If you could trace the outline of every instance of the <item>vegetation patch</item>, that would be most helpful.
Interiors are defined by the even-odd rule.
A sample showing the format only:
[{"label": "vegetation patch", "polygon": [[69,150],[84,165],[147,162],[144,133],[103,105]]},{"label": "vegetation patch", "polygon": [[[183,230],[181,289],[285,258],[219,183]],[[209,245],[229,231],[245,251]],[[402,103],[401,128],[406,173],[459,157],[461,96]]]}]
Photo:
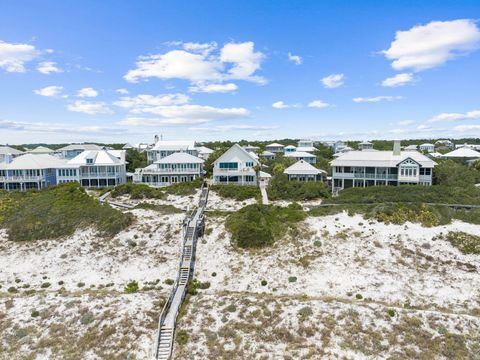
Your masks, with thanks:
[{"label": "vegetation patch", "polygon": [[455,247],[459,249],[462,253],[467,254],[480,254],[480,236],[470,234],[463,232],[454,232],[450,231],[444,238],[444,240],[448,241]]},{"label": "vegetation patch", "polygon": [[213,190],[220,196],[224,198],[230,198],[239,201],[241,201],[252,198],[257,198],[261,197],[259,188],[255,186],[228,185],[215,185],[211,186],[211,190]]},{"label": "vegetation patch", "polygon": [[287,200],[298,201],[322,198],[330,198],[330,193],[326,185],[321,182],[311,182],[289,181],[286,174],[278,174],[273,177],[268,186],[268,195],[271,200]]},{"label": "vegetation patch", "polygon": [[147,198],[160,199],[164,199],[165,195],[164,191],[160,190],[161,189],[151,187],[145,184],[139,184],[127,183],[118,186],[114,188],[111,192],[111,196],[114,198],[124,195],[129,195],[133,199],[143,199]]},{"label": "vegetation patch", "polygon": [[197,189],[201,187],[203,183],[203,179],[199,178],[189,182],[185,182],[179,183],[165,187],[164,189],[166,193],[174,195],[186,196],[190,195],[194,195]]},{"label": "vegetation patch", "polygon": [[105,204],[100,204],[99,201],[86,194],[85,190],[77,183],[68,183],[38,191],[14,192],[0,194],[0,226],[7,229],[9,239],[15,241],[26,241],[57,238],[71,235],[78,229],[94,226],[101,236],[112,237],[132,223],[134,218],[132,214],[126,214]]},{"label": "vegetation patch", "polygon": [[184,211],[172,205],[168,204],[154,204],[142,202],[136,206],[135,205],[135,209],[140,209],[153,210],[159,212],[159,213],[164,215],[171,214],[183,213]]},{"label": "vegetation patch", "polygon": [[285,208],[276,206],[252,204],[243,208],[237,212],[228,216],[226,220],[226,228],[232,235],[232,240],[235,245],[244,248],[259,248],[272,245],[276,239],[282,238],[290,230],[296,228],[297,223],[305,219],[307,215],[298,204],[292,204]]}]

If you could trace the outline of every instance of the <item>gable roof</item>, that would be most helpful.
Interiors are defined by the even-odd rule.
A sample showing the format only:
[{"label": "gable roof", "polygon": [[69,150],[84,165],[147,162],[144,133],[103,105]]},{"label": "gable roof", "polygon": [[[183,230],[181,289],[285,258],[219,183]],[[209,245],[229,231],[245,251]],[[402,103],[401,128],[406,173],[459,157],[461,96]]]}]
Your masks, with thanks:
[{"label": "gable roof", "polygon": [[235,144],[231,147],[218,158],[214,163],[215,164],[216,164],[220,162],[228,160],[231,161],[236,161],[241,160],[238,156],[228,157],[233,155],[236,153],[246,156],[254,162],[254,164],[259,164],[258,160],[254,157],[251,154],[238,144]]},{"label": "gable roof", "polygon": [[200,147],[196,147],[197,151],[202,154],[210,154],[214,152],[215,151],[211,149],[204,146],[198,146]]},{"label": "gable roof", "polygon": [[274,143],[266,145],[266,147],[284,147],[284,145],[277,143]]},{"label": "gable roof", "polygon": [[311,158],[316,157],[316,156],[310,153],[302,151],[297,151],[289,153],[288,153],[283,156],[287,157],[304,158]]},{"label": "gable roof", "polygon": [[443,157],[448,158],[480,158],[480,152],[479,152],[467,147],[462,147],[457,149],[443,155]]},{"label": "gable roof", "polygon": [[40,169],[45,169],[56,168],[61,166],[65,164],[65,160],[46,154],[26,154],[18,156],[12,159],[12,162],[8,163],[0,163],[0,169],[13,170]]},{"label": "gable roof", "polygon": [[159,140],[161,141],[156,142],[152,149],[155,150],[168,150],[181,151],[194,150],[196,149],[196,145],[195,141],[187,140],[172,140],[168,141],[164,140]]},{"label": "gable roof", "polygon": [[94,144],[71,144],[69,145],[68,145],[59,149],[59,151],[63,151],[80,150],[85,150],[83,151],[92,150],[100,150],[103,148],[98,145]]},{"label": "gable roof", "polygon": [[264,151],[259,155],[262,156],[275,156],[275,153],[273,153],[268,151]]},{"label": "gable roof", "polygon": [[93,160],[93,162],[88,164],[89,165],[120,165],[126,163],[120,159],[116,155],[116,153],[112,153],[108,150],[100,150],[98,151],[85,151],[81,153],[66,163],[65,167],[70,166],[76,166],[87,165],[87,158]]},{"label": "gable roof", "polygon": [[401,162],[409,158],[420,164],[423,167],[433,167],[437,164],[426,156],[417,151],[403,151],[398,155],[394,155],[392,151],[350,151],[342,154],[329,163],[333,166],[367,166],[380,167],[396,167]]},{"label": "gable roof", "polygon": [[169,155],[155,162],[156,163],[160,164],[181,163],[204,163],[204,160],[192,155],[185,152],[176,152],[174,153]]},{"label": "gable roof", "polygon": [[39,146],[27,152],[31,153],[35,154],[35,153],[39,154],[52,153],[55,151],[47,147],[41,146]]},{"label": "gable roof", "polygon": [[289,145],[284,147],[286,149],[296,149],[297,147],[293,145]]},{"label": "gable roof", "polygon": [[23,152],[14,148],[7,146],[0,146],[0,155],[5,155],[9,154],[14,155],[18,155],[23,154]]},{"label": "gable roof", "polygon": [[303,160],[300,160],[295,163],[289,167],[284,170],[284,174],[285,173],[289,175],[317,175],[321,173],[325,173],[326,175],[326,171],[316,168],[307,162]]}]

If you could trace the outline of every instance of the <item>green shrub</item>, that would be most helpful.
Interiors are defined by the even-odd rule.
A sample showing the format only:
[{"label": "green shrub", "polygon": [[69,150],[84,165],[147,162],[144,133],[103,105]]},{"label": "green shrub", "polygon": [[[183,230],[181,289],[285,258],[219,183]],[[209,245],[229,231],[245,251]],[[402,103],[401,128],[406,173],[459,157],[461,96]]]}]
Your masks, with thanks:
[{"label": "green shrub", "polygon": [[313,316],[313,312],[311,308],[307,306],[305,306],[300,309],[297,314],[299,317],[301,321],[303,321],[310,317],[312,314]]},{"label": "green shrub", "polygon": [[260,189],[255,186],[246,186],[226,184],[224,185],[217,185],[211,186],[211,190],[215,191],[220,197],[234,199],[238,201],[242,201],[251,198],[260,198]]},{"label": "green shrub", "polygon": [[269,183],[267,191],[268,195],[271,200],[289,200],[298,201],[322,198],[329,198],[330,194],[329,190],[325,184],[321,182],[313,182],[289,181],[287,175],[282,173],[282,174],[275,175]]},{"label": "green shrub", "polygon": [[164,188],[165,192],[169,194],[185,196],[195,194],[196,190],[200,188],[201,187],[203,183],[203,179],[199,178],[196,179],[188,182],[182,182],[171,185]]},{"label": "green shrub", "polygon": [[78,282],[77,285],[77,287],[84,287],[85,285],[86,284],[82,282]]},{"label": "green shrub", "polygon": [[143,202],[135,206],[136,209],[142,209],[153,210],[158,212],[163,215],[182,213],[184,212],[183,210],[169,204],[155,204],[145,203]]},{"label": "green shrub", "polygon": [[41,284],[41,288],[47,288],[51,286],[52,285],[48,282],[43,283]]},{"label": "green shrub", "polygon": [[396,313],[394,309],[389,309],[388,308],[387,313],[390,317],[394,317]]},{"label": "green shrub", "polygon": [[190,280],[187,286],[187,293],[191,295],[195,295],[197,294],[199,289],[204,290],[204,289],[208,289],[210,286],[210,282],[201,282],[196,279]]},{"label": "green shrub", "polygon": [[187,344],[189,339],[189,337],[188,333],[184,330],[180,330],[176,332],[176,334],[175,339],[178,345],[183,346]]},{"label": "green shrub", "polygon": [[289,229],[295,229],[297,223],[305,219],[306,214],[298,204],[292,204],[285,208],[274,206],[268,206],[252,204],[228,216],[226,220],[226,228],[232,235],[232,240],[234,244],[242,248],[258,248],[268,246],[273,244],[274,240],[280,238],[286,234]]},{"label": "green shrub", "polygon": [[93,313],[89,312],[88,312],[84,314],[83,314],[80,319],[80,323],[83,325],[87,325],[93,322],[94,321],[94,317]]},{"label": "green shrub", "polygon": [[321,241],[317,240],[315,241],[314,242],[314,246],[319,247],[323,246],[322,245]]},{"label": "green shrub", "polygon": [[18,289],[15,287],[10,287],[6,290],[10,293],[18,293]]},{"label": "green shrub", "polygon": [[60,286],[64,285],[64,280],[63,282],[62,280],[58,282],[58,286],[59,284]]},{"label": "green shrub", "polygon": [[224,309],[227,311],[232,313],[236,311],[237,309],[236,305],[235,304],[231,304],[229,305]]},{"label": "green shrub", "polygon": [[39,316],[40,315],[39,311],[38,311],[34,309],[31,311],[31,317],[35,317],[34,318]]},{"label": "green shrub", "polygon": [[212,277],[216,277],[217,276],[216,272],[214,272],[211,274]]},{"label": "green shrub", "polygon": [[167,285],[172,285],[174,284],[174,280],[172,279],[167,279],[163,282]]},{"label": "green shrub", "polygon": [[364,298],[363,297],[361,294],[356,294],[355,298],[356,296],[356,299],[360,300]]},{"label": "green shrub", "polygon": [[125,293],[130,294],[138,292],[139,288],[138,282],[133,280],[128,283],[124,289]]},{"label": "green shrub", "polygon": [[130,195],[130,198],[135,199],[142,199],[146,198],[161,199],[165,198],[165,192],[158,188],[151,187],[145,184],[139,184],[128,183],[117,186],[111,192],[112,199],[124,195]]},{"label": "green shrub", "polygon": [[292,276],[288,278],[288,280],[291,284],[292,283],[297,281],[297,277],[293,276]]},{"label": "green shrub", "polygon": [[267,281],[266,280],[262,280],[261,283],[262,286],[266,286],[267,285]]},{"label": "green shrub", "polygon": [[57,238],[71,235],[78,229],[89,227],[95,227],[101,236],[109,237],[113,236],[131,224],[133,220],[133,215],[121,212],[105,204],[100,204],[99,201],[88,195],[78,183],[74,182],[47,188],[39,191],[13,192],[0,196],[0,227],[7,228],[9,240],[24,241]]},{"label": "green shrub", "polygon": [[445,240],[451,243],[455,247],[459,249],[462,253],[467,254],[480,254],[480,236],[476,235],[469,234],[464,232],[451,232],[446,235]]}]

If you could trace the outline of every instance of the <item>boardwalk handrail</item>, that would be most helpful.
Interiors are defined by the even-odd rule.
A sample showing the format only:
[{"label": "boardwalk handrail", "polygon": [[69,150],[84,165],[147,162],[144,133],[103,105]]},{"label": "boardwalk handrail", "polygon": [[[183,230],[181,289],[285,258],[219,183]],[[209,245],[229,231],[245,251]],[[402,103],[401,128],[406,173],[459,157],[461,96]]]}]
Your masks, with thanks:
[{"label": "boardwalk handrail", "polygon": [[306,206],[311,209],[316,208],[328,207],[341,206],[358,205],[365,206],[369,205],[392,204],[423,204],[431,206],[441,206],[459,209],[461,208],[468,209],[480,209],[480,205],[474,204],[452,204],[440,203],[418,202],[369,202],[371,203],[365,202],[367,203],[324,203],[316,205]]},{"label": "boardwalk handrail", "polygon": [[[162,335],[162,329],[166,322],[168,315],[170,323],[173,319],[172,329],[170,335],[162,342],[168,341],[168,354],[166,358],[170,358],[172,352],[176,321],[181,305],[185,299],[187,284],[193,274],[195,259],[196,242],[198,237],[200,226],[203,226],[203,214],[207,203],[209,190],[206,181],[201,186],[200,198],[198,204],[186,218],[183,224],[183,233],[182,250],[177,277],[171,292],[162,310],[159,320],[157,333],[154,346],[153,353],[155,359],[159,359],[159,354]],[[188,260],[188,272],[186,278],[184,272],[187,268],[184,264],[187,258]],[[189,252],[186,250],[189,246]],[[178,294],[180,297],[178,300]],[[163,348],[165,352],[165,346]]]}]

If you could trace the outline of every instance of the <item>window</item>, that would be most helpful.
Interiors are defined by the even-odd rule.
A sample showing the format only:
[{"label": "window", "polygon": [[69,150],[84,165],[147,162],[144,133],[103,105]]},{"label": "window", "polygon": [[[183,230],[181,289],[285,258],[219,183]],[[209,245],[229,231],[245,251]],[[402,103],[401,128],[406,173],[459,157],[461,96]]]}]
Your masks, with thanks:
[{"label": "window", "polygon": [[245,177],[245,181],[248,182],[253,182],[254,180],[254,176],[248,175],[246,176]]},{"label": "window", "polygon": [[238,169],[238,163],[234,162],[227,162],[225,163],[219,163],[219,168],[222,169]]},{"label": "window", "polygon": [[253,167],[253,165],[254,163],[250,161],[248,161],[245,163],[246,167]]},{"label": "window", "polygon": [[91,158],[87,158],[86,161],[87,164],[93,164],[93,159]]}]

